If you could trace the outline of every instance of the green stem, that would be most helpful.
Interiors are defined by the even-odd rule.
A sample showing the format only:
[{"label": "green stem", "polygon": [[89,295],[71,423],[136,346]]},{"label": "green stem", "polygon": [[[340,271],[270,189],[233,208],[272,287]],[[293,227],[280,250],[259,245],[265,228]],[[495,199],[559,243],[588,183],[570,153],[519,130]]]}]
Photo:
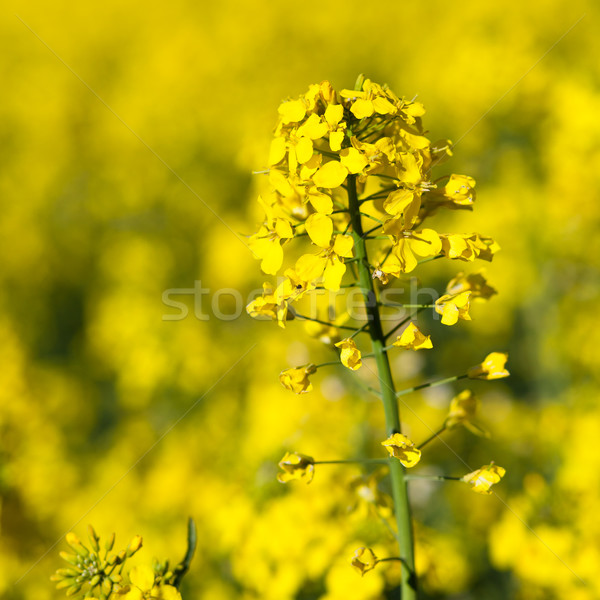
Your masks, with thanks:
[{"label": "green stem", "polygon": [[421,449],[427,444],[435,439],[440,435],[447,429],[446,425],[443,425],[440,429],[435,432],[429,437],[420,444],[417,446],[420,450]]},{"label": "green stem", "polygon": [[436,387],[447,383],[451,383],[468,377],[467,373],[462,375],[454,376],[432,382],[422,384],[397,392],[396,395],[398,397],[422,389],[432,387]]},{"label": "green stem", "polygon": [[[299,319],[306,320],[318,323],[323,325],[328,326],[339,329],[349,330],[355,332],[356,328],[351,326],[337,325],[333,323],[322,320],[315,318],[310,317],[294,312],[294,316]],[[362,327],[359,329],[362,330]]]},{"label": "green stem", "polygon": [[367,459],[343,460],[338,460],[314,461],[315,465],[340,464],[387,464],[390,462],[386,459]]},{"label": "green stem", "polygon": [[414,481],[418,480],[431,481],[461,481],[463,478],[459,477],[440,475],[422,476],[415,475],[407,475],[405,479],[407,481]]},{"label": "green stem", "polygon": [[[355,255],[358,259],[359,283],[364,299],[373,351],[377,367],[388,435],[401,432],[399,411],[393,379],[387,354],[384,349],[385,345],[385,338],[382,327],[369,265],[369,261],[365,242],[356,187],[356,175],[349,175],[347,181],[350,216],[352,223]],[[389,463],[400,554],[406,568],[402,570],[401,591],[401,600],[417,600],[416,574],[414,564],[414,548],[412,524],[407,488],[405,481],[405,470],[400,461],[389,458]]]}]

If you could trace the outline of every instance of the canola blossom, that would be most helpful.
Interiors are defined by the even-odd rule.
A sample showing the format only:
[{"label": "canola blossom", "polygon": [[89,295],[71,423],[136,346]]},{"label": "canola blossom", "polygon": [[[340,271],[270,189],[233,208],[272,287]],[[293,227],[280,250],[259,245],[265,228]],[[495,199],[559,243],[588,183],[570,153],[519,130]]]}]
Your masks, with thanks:
[{"label": "canola blossom", "polygon": [[[416,313],[410,314],[411,304],[381,302],[382,289],[394,286],[423,263],[440,258],[463,263],[492,260],[500,246],[490,237],[477,233],[456,233],[439,230],[435,217],[442,210],[474,210],[476,181],[466,174],[436,172],[452,154],[450,140],[430,141],[421,121],[425,111],[421,103],[399,97],[387,87],[360,76],[355,89],[335,90],[327,80],[310,86],[306,94],[281,102],[266,171],[269,189],[258,198],[265,216],[256,233],[249,236],[249,245],[264,274],[278,277],[276,282],[264,281],[263,292],[246,307],[251,317],[274,320],[283,329],[292,319],[307,321],[307,331],[336,353],[337,360],[284,369],[279,376],[282,386],[298,395],[313,391],[315,386],[310,377],[324,369],[341,365],[359,377],[367,371],[378,376],[380,390],[368,388],[382,400],[388,437],[381,444],[388,452],[387,465],[393,499],[378,488],[379,477],[359,478],[349,485],[354,511],[384,519],[397,537],[399,555],[378,559],[369,547],[359,547],[350,563],[364,576],[380,562],[398,560],[402,562],[400,591],[403,600],[417,599],[413,530],[406,484],[419,475],[405,476],[405,469],[417,467],[426,457],[421,449],[445,430],[462,425],[482,435],[484,430],[473,421],[480,403],[470,391],[461,392],[452,402],[443,427],[418,446],[402,432],[397,397],[427,387],[469,378],[494,380],[509,375],[504,369],[507,354],[495,352],[464,374],[396,392],[388,354],[402,350],[433,349],[432,335],[423,334],[415,316],[427,307],[447,327],[471,320],[471,301],[489,300],[496,292],[481,269],[472,273],[459,272],[432,305],[419,305]],[[361,459],[319,460],[297,452],[286,452],[279,465],[278,481],[312,480],[315,464],[361,463]],[[486,494],[505,472],[493,467],[461,478],[436,476],[438,480],[458,480],[470,483],[475,491]],[[362,311],[346,310],[339,316],[329,316],[338,296],[355,288],[362,299]],[[382,316],[391,308],[405,310],[385,332]],[[389,346],[386,339],[406,325]]]}]

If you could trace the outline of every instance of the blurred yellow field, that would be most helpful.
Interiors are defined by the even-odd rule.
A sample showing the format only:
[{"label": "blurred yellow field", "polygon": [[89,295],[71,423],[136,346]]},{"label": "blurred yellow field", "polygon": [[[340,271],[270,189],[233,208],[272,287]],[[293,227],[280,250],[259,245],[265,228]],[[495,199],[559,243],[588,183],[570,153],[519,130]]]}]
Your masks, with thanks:
[{"label": "blurred yellow field", "polygon": [[[0,597],[12,600],[65,598],[49,577],[64,564],[59,555],[69,531],[84,540],[89,523],[104,541],[115,531],[117,550],[142,537],[144,546],[130,560],[143,598],[153,595],[146,570],[153,557],[176,564],[185,554],[188,515],[197,525],[197,553],[181,586],[181,597],[211,600],[382,600],[397,597],[402,574],[399,562],[390,561],[361,576],[350,566],[356,549],[369,546],[377,557],[390,556],[388,482],[375,466],[311,463],[357,457],[398,458],[423,476],[461,476],[486,464],[484,494],[475,494],[464,484],[423,480],[410,482],[420,599],[592,600],[600,596],[599,500],[600,334],[595,313],[600,299],[600,132],[599,5],[591,0],[515,2],[322,2],[122,3],[33,2],[7,4],[0,9],[0,203]],[[420,389],[401,398],[402,433],[410,439],[389,439],[379,399],[364,390],[378,381],[362,367],[354,344],[336,336],[353,321],[344,299],[337,299],[338,330],[312,322],[252,319],[245,309],[279,268],[279,243],[289,252],[284,224],[277,230],[276,257],[253,236],[264,221],[266,196],[279,149],[270,145],[279,116],[293,124],[306,118],[277,110],[327,79],[336,90],[352,89],[360,73],[404,98],[404,106],[423,105],[426,138],[453,141],[452,155],[437,174],[467,174],[448,185],[476,185],[475,210],[451,210],[435,215],[436,230],[490,236],[500,247],[492,262],[430,261],[415,273],[419,287],[441,291],[458,272],[477,273],[481,267],[497,295],[471,307],[470,320],[447,327],[434,310],[420,314],[424,333],[410,330],[390,355],[398,390],[463,373],[492,353],[508,353],[510,378],[489,382],[476,380],[503,376],[503,364],[479,368],[471,380]],[[312,207],[305,243],[330,251],[340,221]],[[342,174],[322,170],[319,188],[340,188],[362,171],[347,160]],[[280,373],[287,369],[335,360],[335,341],[347,368]],[[409,441],[424,440],[445,421],[444,444],[430,443],[419,458]],[[468,385],[480,399],[478,418],[470,422],[475,401],[469,395],[448,406]],[[337,246],[335,255],[352,270],[352,251]],[[309,164],[312,147],[295,149],[301,165]],[[412,272],[397,278],[413,298]],[[277,464],[288,451],[283,475]]]}]

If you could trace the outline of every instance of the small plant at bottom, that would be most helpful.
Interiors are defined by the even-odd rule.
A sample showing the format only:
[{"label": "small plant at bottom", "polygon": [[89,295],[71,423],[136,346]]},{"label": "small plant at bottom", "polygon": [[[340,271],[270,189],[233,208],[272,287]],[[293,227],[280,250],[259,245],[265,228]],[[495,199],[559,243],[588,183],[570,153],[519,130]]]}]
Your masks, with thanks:
[{"label": "small plant at bottom", "polygon": [[92,526],[88,527],[89,548],[73,532],[67,533],[66,540],[72,552],[61,552],[60,556],[70,565],[66,568],[59,569],[50,579],[57,582],[57,589],[64,589],[68,597],[104,600],[120,598],[124,600],[181,600],[179,589],[182,578],[188,570],[196,547],[196,529],[194,521],[190,518],[188,522],[187,550],[185,556],[172,570],[167,561],[154,560],[152,566],[146,564],[133,566],[130,570],[125,570],[127,560],[136,554],[142,547],[142,538],[137,534],[126,548],[118,552],[114,551],[115,539],[114,532],[102,546],[99,537]]}]

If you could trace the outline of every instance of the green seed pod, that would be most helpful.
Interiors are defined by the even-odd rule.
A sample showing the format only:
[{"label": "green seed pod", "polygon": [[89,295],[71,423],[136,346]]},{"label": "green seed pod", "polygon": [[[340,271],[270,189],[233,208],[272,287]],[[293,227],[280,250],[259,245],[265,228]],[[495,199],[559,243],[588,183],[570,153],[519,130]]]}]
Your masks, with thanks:
[{"label": "green seed pod", "polygon": [[70,554],[64,551],[60,551],[59,554],[62,559],[76,566],[80,565],[80,557],[76,555]]},{"label": "green seed pod", "polygon": [[76,584],[67,590],[66,595],[68,596],[72,596],[76,594],[81,590],[81,586],[80,584]]},{"label": "green seed pod", "polygon": [[90,542],[91,546],[94,550],[94,551],[98,552],[100,548],[99,542],[100,538],[99,537],[92,526],[93,525],[88,525],[88,535]]},{"label": "green seed pod", "polygon": [[56,589],[64,589],[74,585],[78,585],[75,580],[76,579],[70,578],[67,578],[63,579],[57,584]]},{"label": "green seed pod", "polygon": [[102,582],[101,587],[102,593],[109,597],[112,592],[113,584],[111,580],[109,578],[105,578]]},{"label": "green seed pod", "polygon": [[115,533],[113,532],[110,537],[109,537],[105,543],[105,547],[106,551],[110,552],[113,549],[115,541]]}]

